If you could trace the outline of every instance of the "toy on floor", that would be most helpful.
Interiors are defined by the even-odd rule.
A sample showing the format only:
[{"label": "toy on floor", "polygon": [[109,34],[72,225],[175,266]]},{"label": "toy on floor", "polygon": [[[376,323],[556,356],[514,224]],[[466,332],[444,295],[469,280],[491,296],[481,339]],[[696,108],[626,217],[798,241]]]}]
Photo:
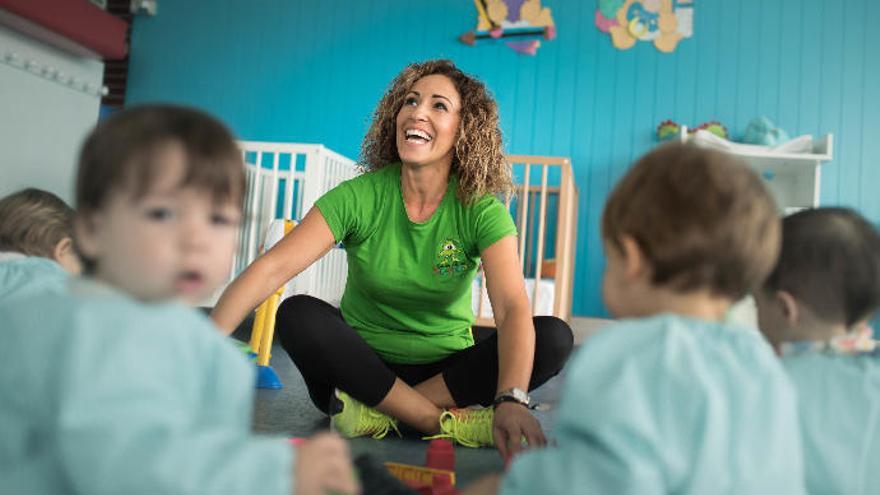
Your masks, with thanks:
[{"label": "toy on floor", "polygon": [[[354,460],[355,473],[361,485],[362,493],[366,494],[385,495],[415,495],[418,493],[404,484],[398,479],[390,473],[388,469],[379,461],[367,454],[362,454]],[[300,437],[293,437],[288,439],[291,444],[297,447],[307,442],[308,439]]]},{"label": "toy on floor", "polygon": [[386,462],[385,466],[393,476],[422,495],[446,495],[458,493],[455,489],[455,457],[452,443],[444,439],[436,439],[431,441],[427,450],[425,467],[391,462]]},{"label": "toy on floor", "polygon": [[357,476],[361,484],[361,489],[363,494],[390,495],[416,495],[420,493],[402,482],[396,477],[379,461],[367,454],[362,454],[353,461]]},{"label": "toy on floor", "polygon": [[257,355],[250,346],[249,344],[238,340],[234,338],[230,338],[234,346],[251,361],[256,362]]},{"label": "toy on floor", "polygon": [[[276,312],[285,288],[282,286],[269,296],[257,309],[249,343],[250,347],[257,355],[257,387],[265,389],[279,389],[283,386],[275,371],[268,365],[271,358],[271,349],[274,333]],[[267,232],[262,252],[266,252],[276,243],[285,236],[295,227],[296,223],[292,220],[274,221]]]}]

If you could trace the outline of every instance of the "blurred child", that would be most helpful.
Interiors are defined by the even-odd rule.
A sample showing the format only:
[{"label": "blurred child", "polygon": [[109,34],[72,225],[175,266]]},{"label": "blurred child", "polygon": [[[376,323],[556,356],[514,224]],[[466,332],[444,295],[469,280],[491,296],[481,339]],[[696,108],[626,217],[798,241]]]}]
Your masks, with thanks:
[{"label": "blurred child", "polygon": [[71,282],[67,293],[29,298],[13,306],[0,304],[0,318],[9,334],[0,350],[0,459],[0,478],[10,493],[174,494],[302,494],[357,491],[346,445],[338,437],[320,434],[295,451],[284,438],[261,438],[250,433],[254,381],[253,368],[200,313],[175,301],[193,303],[203,299],[227,278],[231,265],[245,184],[240,152],[226,127],[199,111],[170,106],[145,106],[118,113],[97,126],[82,147],[76,187],[76,237],[88,277]]},{"label": "blurred child", "polygon": [[782,361],[798,391],[807,491],[816,494],[836,493],[859,494],[876,493],[880,484],[880,355],[870,334],[864,334],[865,323],[880,306],[880,236],[875,228],[854,211],[843,208],[822,208],[799,212],[784,219],[781,254],[777,265],[761,289],[756,292],[760,328],[781,355]]},{"label": "blurred child", "polygon": [[53,194],[39,189],[27,188],[0,199],[0,301],[26,296],[46,290],[62,291],[66,282],[68,273],[76,275],[80,272],[81,266],[73,245],[73,210],[62,200]]},{"label": "blurred child", "polygon": [[730,305],[757,286],[771,269],[779,249],[779,223],[773,201],[756,174],[727,154],[671,143],[640,158],[609,196],[602,219],[602,235],[607,259],[602,292],[609,311],[622,321],[608,326],[584,343],[569,365],[556,421],[558,447],[527,452],[515,458],[499,490],[505,494],[559,494],[582,493],[635,494],[803,494],[803,471],[794,392],[771,348],[758,333],[721,323]]}]

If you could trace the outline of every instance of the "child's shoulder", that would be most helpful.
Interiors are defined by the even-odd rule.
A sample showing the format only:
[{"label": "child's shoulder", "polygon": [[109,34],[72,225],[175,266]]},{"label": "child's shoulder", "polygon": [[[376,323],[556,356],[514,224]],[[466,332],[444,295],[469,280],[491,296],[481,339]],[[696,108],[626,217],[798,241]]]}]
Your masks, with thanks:
[{"label": "child's shoulder", "polygon": [[35,275],[48,273],[62,275],[67,274],[58,263],[50,259],[38,256],[25,256],[6,257],[0,259],[0,274],[14,274]]},{"label": "child's shoulder", "polygon": [[864,383],[869,387],[880,391],[880,348],[872,352],[865,352],[854,354],[848,354],[829,352],[808,352],[786,355],[782,356],[782,363],[795,382],[804,382],[811,383],[820,381],[829,383],[833,382]]},{"label": "child's shoulder", "polygon": [[18,257],[0,261],[0,302],[8,297],[23,297],[47,291],[61,292],[69,275],[55,262],[46,258],[38,257]]},{"label": "child's shoulder", "polygon": [[690,342],[699,343],[716,341],[720,343],[761,347],[768,348],[765,342],[757,332],[724,323],[707,321],[671,314],[663,314],[644,318],[621,320],[607,326],[595,337],[597,342],[623,343],[642,346],[646,348],[656,348],[657,344],[680,342],[685,343]]},{"label": "child's shoulder", "polygon": [[57,299],[69,318],[69,337],[79,345],[90,346],[99,343],[109,352],[150,356],[160,362],[185,361],[191,366],[207,366],[234,361],[244,361],[241,356],[219,332],[208,317],[198,310],[176,302],[156,303],[142,303],[105,285],[86,280],[76,280],[71,283],[67,296]]},{"label": "child's shoulder", "polygon": [[[655,372],[659,366],[671,371],[677,369],[686,374],[707,366],[740,368],[743,362],[751,366],[778,368],[771,348],[759,334],[748,329],[669,314],[644,318],[623,320],[607,326],[583,345],[584,363],[595,362],[597,358],[611,367],[643,368],[647,372]],[[590,367],[596,364],[585,364]]]},{"label": "child's shoulder", "polygon": [[192,343],[216,340],[222,338],[206,316],[194,309],[177,302],[149,303],[140,302],[113,288],[92,280],[76,278],[70,281],[64,294],[53,295],[51,299],[46,302],[66,313],[71,327],[81,333],[113,339],[124,338],[139,338],[143,340],[161,341],[194,344]]}]

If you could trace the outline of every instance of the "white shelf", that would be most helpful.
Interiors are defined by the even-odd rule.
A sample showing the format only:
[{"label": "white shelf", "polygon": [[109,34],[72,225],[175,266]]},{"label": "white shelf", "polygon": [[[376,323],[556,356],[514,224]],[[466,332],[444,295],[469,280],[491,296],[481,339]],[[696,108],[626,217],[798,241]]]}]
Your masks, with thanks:
[{"label": "white shelf", "polygon": [[821,177],[821,166],[833,159],[833,135],[827,134],[809,143],[810,153],[795,153],[788,151],[776,151],[768,147],[735,143],[712,136],[701,135],[700,139],[688,133],[687,127],[682,125],[679,136],[680,142],[693,142],[701,146],[709,147],[733,154],[741,158],[762,175],[775,198],[781,211],[787,214],[800,209],[819,206]]}]

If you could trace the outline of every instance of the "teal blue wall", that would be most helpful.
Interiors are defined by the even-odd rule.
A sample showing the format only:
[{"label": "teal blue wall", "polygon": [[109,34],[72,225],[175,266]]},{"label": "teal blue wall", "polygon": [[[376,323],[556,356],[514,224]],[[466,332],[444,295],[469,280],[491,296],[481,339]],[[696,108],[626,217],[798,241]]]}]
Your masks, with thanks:
[{"label": "teal blue wall", "polygon": [[355,158],[370,114],[388,82],[407,62],[446,56],[487,83],[499,101],[507,150],[512,153],[569,156],[572,160],[580,196],[574,312],[580,315],[604,315],[598,284],[604,263],[597,234],[598,221],[606,194],[631,161],[654,144],[653,131],[659,121],[670,118],[689,126],[717,119],[738,135],[753,116],[766,115],[791,133],[836,134],[835,160],[823,170],[822,202],[855,206],[876,222],[880,218],[880,56],[871,50],[880,48],[880,4],[866,0],[697,0],[693,38],[683,41],[674,54],[660,54],[650,44],[640,43],[628,51],[618,51],[592,23],[596,2],[589,0],[545,0],[555,16],[559,38],[544,44],[536,57],[520,56],[502,45],[470,47],[457,43],[457,35],[474,27],[474,8],[471,0],[414,1],[394,0],[163,0],[157,17],[137,17],[133,30],[128,102],[173,101],[199,106],[221,116],[243,139],[318,142]]}]

